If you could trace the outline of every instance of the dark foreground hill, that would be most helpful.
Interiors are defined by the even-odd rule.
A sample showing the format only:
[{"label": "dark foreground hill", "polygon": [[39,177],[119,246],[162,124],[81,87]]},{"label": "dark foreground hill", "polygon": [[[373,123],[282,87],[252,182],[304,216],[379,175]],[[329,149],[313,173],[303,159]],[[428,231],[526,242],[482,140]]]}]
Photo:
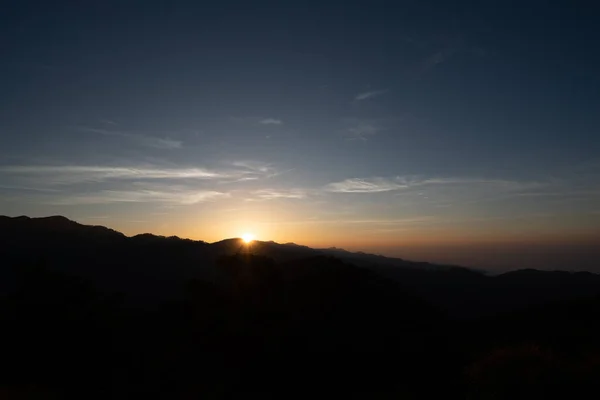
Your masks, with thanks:
[{"label": "dark foreground hill", "polygon": [[60,216],[36,219],[0,217],[0,312],[2,368],[0,372],[0,395],[10,398],[141,398],[226,398],[242,395],[281,398],[314,396],[408,398],[547,398],[551,395],[579,398],[598,389],[600,374],[600,278],[593,274],[524,270],[493,277],[463,268],[432,265],[332,249],[318,250],[292,244],[257,242],[245,247],[238,238],[211,244],[202,242],[144,234],[129,238],[108,228],[81,225]]}]

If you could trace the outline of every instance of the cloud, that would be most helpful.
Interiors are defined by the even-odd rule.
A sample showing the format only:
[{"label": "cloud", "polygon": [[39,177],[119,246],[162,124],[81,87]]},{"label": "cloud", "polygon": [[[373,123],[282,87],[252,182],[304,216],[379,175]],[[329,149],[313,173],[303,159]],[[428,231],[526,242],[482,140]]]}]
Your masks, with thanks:
[{"label": "cloud", "polygon": [[[4,190],[21,190],[36,188],[33,192],[24,192],[19,195],[21,200],[58,205],[129,203],[161,203],[167,205],[178,205],[193,204],[225,198],[231,196],[219,184],[266,178],[273,174],[273,168],[268,164],[256,162],[236,163],[237,168],[232,167],[224,169],[188,168],[131,167],[117,166],[80,166],[76,165],[58,166],[0,166],[0,180],[11,184],[5,185]],[[256,194],[261,199],[278,196],[299,197],[299,192],[280,193],[263,191]]]},{"label": "cloud", "polygon": [[449,39],[445,44],[444,42],[443,48],[434,52],[424,59],[421,65],[420,72],[423,73],[427,72],[433,69],[437,66],[445,62],[454,55],[461,49],[464,48],[464,43],[459,39]]},{"label": "cloud", "polygon": [[142,136],[138,136],[138,141],[146,146],[161,149],[178,149],[182,148],[182,143],[183,142],[167,138],[163,139],[157,138],[153,138]]},{"label": "cloud", "polygon": [[382,129],[374,125],[368,124],[361,124],[354,127],[348,129],[348,133],[347,138],[350,140],[361,140],[366,141],[368,137],[377,134]]},{"label": "cloud", "polygon": [[283,121],[279,119],[270,118],[266,118],[260,121],[260,123],[264,125],[282,125],[283,123]]},{"label": "cloud", "polygon": [[232,162],[232,165],[236,167],[252,171],[264,173],[270,173],[274,170],[271,164],[258,161],[246,160],[241,160]]},{"label": "cloud", "polygon": [[290,224],[299,225],[310,224],[323,225],[327,224],[340,225],[346,224],[355,225],[390,226],[394,226],[399,225],[410,226],[424,224],[429,224],[438,221],[438,218],[434,216],[427,216],[420,216],[403,218],[389,219],[321,219],[317,218],[292,221],[282,221],[281,224]]},{"label": "cloud", "polygon": [[386,89],[382,89],[384,90],[377,90],[360,93],[355,96],[355,100],[357,101],[361,101],[377,97],[382,95],[388,92],[390,90]]},{"label": "cloud", "polygon": [[352,117],[348,118],[343,118],[339,121],[343,127],[340,134],[347,140],[356,140],[365,141],[383,131],[389,126],[400,119],[398,117],[394,118],[361,118]]},{"label": "cloud", "polygon": [[128,132],[104,129],[82,127],[78,129],[85,132],[97,133],[108,136],[117,136],[126,138],[140,145],[153,148],[170,150],[179,149],[183,147],[182,141],[180,141],[168,138],[159,138],[140,134],[136,134]]},{"label": "cloud", "polygon": [[[63,205],[84,204],[137,203],[162,203],[168,205],[178,205],[193,204],[229,197],[229,190],[225,190],[222,184],[248,181],[268,178],[279,173],[270,164],[257,161],[236,161],[228,166],[212,169],[196,167],[192,168],[168,168],[152,166],[96,166],[74,165],[30,165],[0,166],[0,193],[18,190],[20,199],[47,204]],[[287,190],[263,189],[252,194],[258,200],[268,200],[278,198],[303,198],[307,194],[298,190]]]},{"label": "cloud", "polygon": [[[0,166],[0,176],[19,183],[14,186],[39,187],[46,187],[50,185],[72,185],[93,182],[146,180],[214,180],[222,182],[238,182],[275,176],[279,173],[268,164],[256,162],[235,162],[232,168],[209,169],[203,168],[164,168],[141,166],[87,166],[77,165],[55,166],[34,165],[22,166]],[[29,185],[23,185],[24,181]]]},{"label": "cloud", "polygon": [[[325,186],[325,191],[340,193],[371,193],[384,192],[413,189],[420,189],[418,195],[425,195],[434,188],[441,188],[458,189],[466,193],[473,193],[474,189],[482,193],[488,192],[495,193],[519,193],[523,195],[546,187],[546,183],[536,182],[522,182],[506,180],[494,180],[471,178],[452,177],[450,178],[428,178],[404,177],[398,176],[394,178],[384,178],[380,177],[368,178],[352,178],[337,182],[331,183]],[[468,192],[459,186],[468,186]]]},{"label": "cloud", "polygon": [[426,58],[423,64],[423,68],[427,70],[432,68],[437,65],[442,63],[446,60],[447,56],[447,52],[445,51],[438,51]]},{"label": "cloud", "polygon": [[227,179],[219,181],[220,184],[228,184],[235,183],[252,181],[260,179],[258,176],[244,176],[246,177]]},{"label": "cloud", "polygon": [[415,64],[415,79],[434,69],[438,66],[448,61],[450,58],[459,53],[472,53],[481,56],[484,50],[473,46],[469,46],[465,39],[462,35],[450,34],[445,34],[432,36],[414,35],[415,34],[403,37],[404,42],[412,46],[419,52],[427,55]]},{"label": "cloud", "polygon": [[72,184],[88,182],[98,182],[112,180],[161,179],[214,179],[232,177],[240,177],[240,174],[233,171],[214,171],[206,169],[198,168],[160,169],[156,168],[128,167],[86,166],[5,166],[0,168],[0,174],[10,174],[37,178],[41,182],[56,184]]},{"label": "cloud", "polygon": [[224,198],[231,196],[227,193],[215,191],[190,190],[176,191],[134,190],[102,190],[97,192],[66,196],[47,200],[45,203],[55,205],[83,205],[100,204],[123,203],[165,203],[177,205],[191,205]]},{"label": "cloud", "polygon": [[377,177],[375,178],[365,179],[357,178],[347,179],[343,181],[331,183],[325,186],[325,190],[330,192],[343,193],[372,193],[392,191],[407,187],[405,184],[392,180]]},{"label": "cloud", "polygon": [[412,186],[441,185],[474,185],[494,187],[511,191],[518,190],[538,189],[546,186],[548,184],[534,181],[532,182],[528,181],[526,182],[509,180],[495,179],[468,178],[458,177],[452,177],[450,178],[431,178],[420,180],[412,180],[409,178],[397,178],[406,180]]},{"label": "cloud", "polygon": [[249,201],[266,200],[289,199],[305,199],[308,195],[307,191],[302,189],[263,189],[261,190],[253,191],[252,194],[253,198],[248,199]]},{"label": "cloud", "polygon": [[0,190],[19,191],[24,191],[45,192],[55,192],[58,190],[46,188],[36,188],[30,187],[18,186],[0,185]]},{"label": "cloud", "polygon": [[295,170],[294,168],[282,170],[278,170],[271,164],[258,161],[244,160],[239,161],[235,161],[231,163],[234,167],[241,168],[244,173],[251,174],[255,175],[247,176],[234,180],[237,181],[254,180],[254,178],[258,176],[267,178],[271,178],[285,174]]}]

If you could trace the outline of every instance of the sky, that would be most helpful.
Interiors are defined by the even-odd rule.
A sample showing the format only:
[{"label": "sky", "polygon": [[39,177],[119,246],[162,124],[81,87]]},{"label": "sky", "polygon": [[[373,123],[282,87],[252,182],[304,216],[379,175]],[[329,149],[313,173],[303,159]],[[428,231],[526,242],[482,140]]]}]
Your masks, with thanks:
[{"label": "sky", "polygon": [[88,2],[9,1],[0,14],[0,215],[63,215],[82,223],[108,226],[129,235],[146,232],[192,238],[211,242],[252,232],[258,239],[369,251],[394,256],[488,268],[542,267],[591,268],[600,256],[600,188],[600,96],[599,7],[590,2],[508,1],[269,1],[130,1]]}]

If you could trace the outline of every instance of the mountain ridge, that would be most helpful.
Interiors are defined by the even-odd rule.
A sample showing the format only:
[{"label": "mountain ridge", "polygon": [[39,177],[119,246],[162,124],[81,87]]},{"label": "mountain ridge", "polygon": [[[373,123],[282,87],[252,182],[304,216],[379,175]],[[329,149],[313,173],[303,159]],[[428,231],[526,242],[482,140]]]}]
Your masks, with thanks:
[{"label": "mountain ridge", "polygon": [[140,242],[181,241],[191,245],[197,245],[214,247],[218,253],[231,252],[231,253],[249,249],[259,255],[265,252],[276,253],[276,259],[289,260],[298,257],[304,257],[320,255],[326,255],[338,257],[342,259],[352,258],[355,263],[360,265],[375,264],[384,264],[405,267],[420,267],[447,268],[451,267],[424,262],[407,261],[401,258],[397,258],[363,252],[352,252],[338,247],[322,248],[315,248],[290,242],[286,243],[281,243],[270,241],[253,240],[249,245],[244,244],[242,238],[227,238],[214,242],[171,236],[158,235],[151,233],[144,233],[128,236],[116,230],[100,225],[86,225],[59,215],[44,217],[36,217],[20,216],[16,217],[0,216],[0,229],[32,229],[45,234],[50,232],[58,234],[73,233],[77,232],[91,236],[95,234],[104,236],[112,235],[116,238],[125,239]]},{"label": "mountain ridge", "polygon": [[358,252],[354,253],[338,248],[317,249],[295,244],[281,244],[271,241],[255,241],[248,245],[242,239],[232,238],[210,243],[172,236],[168,237],[146,233],[129,237],[107,227],[83,225],[63,217],[32,218],[24,217],[0,217],[0,259],[7,268],[0,268],[0,290],[11,287],[22,266],[48,267],[60,273],[91,280],[104,290],[131,294],[130,298],[142,304],[180,297],[186,282],[196,279],[219,285],[224,281],[224,272],[219,263],[222,258],[252,257],[273,262],[283,268],[341,263],[372,272],[399,285],[404,291],[418,295],[456,315],[482,315],[556,300],[600,293],[600,275],[589,272],[548,271],[525,269],[494,276],[464,267],[419,262]]}]

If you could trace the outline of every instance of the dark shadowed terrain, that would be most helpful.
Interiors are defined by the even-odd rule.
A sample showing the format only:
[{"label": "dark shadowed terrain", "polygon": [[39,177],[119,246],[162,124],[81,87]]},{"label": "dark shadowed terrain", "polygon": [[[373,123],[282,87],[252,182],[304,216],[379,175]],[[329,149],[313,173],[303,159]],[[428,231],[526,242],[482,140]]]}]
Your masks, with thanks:
[{"label": "dark shadowed terrain", "polygon": [[146,234],[130,237],[105,227],[80,225],[63,217],[0,217],[0,312],[2,368],[0,375],[0,398],[227,398],[241,394],[277,398],[317,396],[395,398],[467,398],[480,399],[547,398],[551,395],[582,399],[600,388],[600,276],[594,274],[521,270],[493,277],[465,268],[421,263],[335,249],[313,249],[298,245],[256,241],[247,245],[237,238],[212,243]]}]

